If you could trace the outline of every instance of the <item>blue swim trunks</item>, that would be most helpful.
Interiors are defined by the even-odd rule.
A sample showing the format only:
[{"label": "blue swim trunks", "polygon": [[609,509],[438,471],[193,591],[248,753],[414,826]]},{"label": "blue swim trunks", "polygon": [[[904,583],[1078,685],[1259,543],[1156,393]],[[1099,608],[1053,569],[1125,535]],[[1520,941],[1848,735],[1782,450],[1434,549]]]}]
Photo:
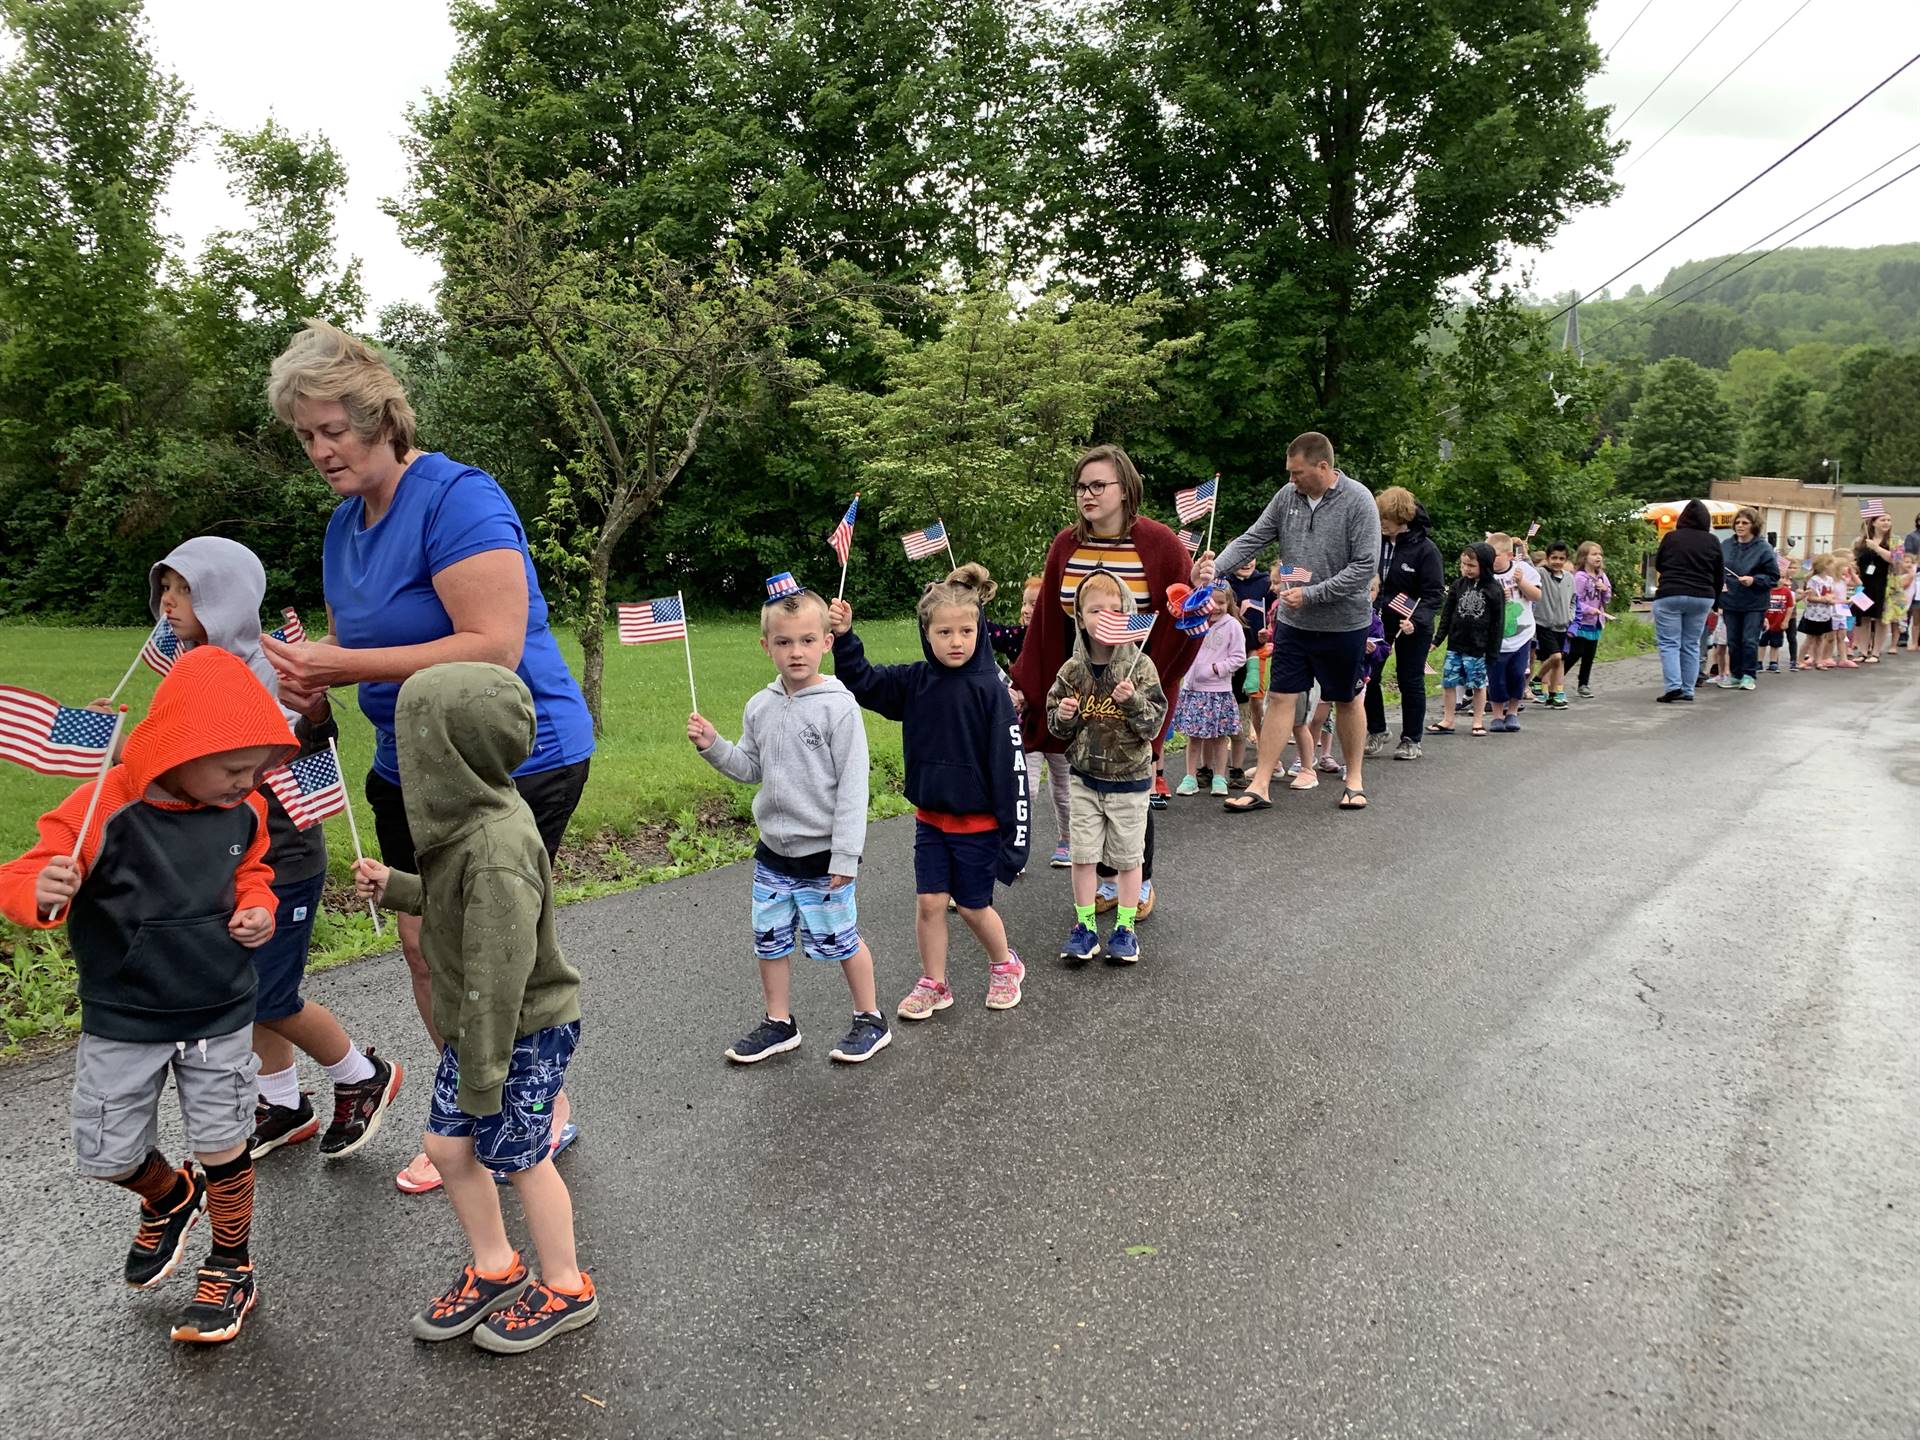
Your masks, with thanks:
[{"label": "blue swim trunks", "polygon": [[809,957],[841,963],[857,954],[862,943],[857,926],[856,880],[834,890],[827,889],[829,876],[794,878],[756,861],[753,882],[753,922],[755,956],[761,960],[784,959],[795,951],[797,938]]},{"label": "blue swim trunks", "polygon": [[1488,667],[1485,658],[1480,656],[1463,655],[1449,650],[1445,657],[1443,668],[1443,686],[1449,688],[1482,689],[1488,685]]},{"label": "blue swim trunks", "polygon": [[427,1128],[433,1134],[451,1138],[472,1137],[476,1158],[490,1171],[506,1175],[533,1167],[548,1156],[553,1101],[564,1085],[567,1069],[580,1035],[579,1020],[565,1025],[547,1028],[515,1040],[498,1115],[475,1118],[458,1107],[459,1065],[452,1046],[445,1047],[436,1073]]}]

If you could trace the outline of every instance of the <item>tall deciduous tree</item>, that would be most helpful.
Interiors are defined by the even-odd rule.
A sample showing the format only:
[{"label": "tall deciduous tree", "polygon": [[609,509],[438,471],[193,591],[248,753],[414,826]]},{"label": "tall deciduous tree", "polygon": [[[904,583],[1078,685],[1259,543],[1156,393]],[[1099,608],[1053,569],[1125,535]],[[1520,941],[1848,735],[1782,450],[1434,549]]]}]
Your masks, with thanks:
[{"label": "tall deciduous tree", "polygon": [[1628,432],[1633,454],[1624,478],[1634,494],[1647,499],[1705,497],[1712,481],[1733,474],[1735,435],[1731,417],[1712,376],[1693,361],[1673,356],[1649,368],[1643,376],[1641,394]]},{"label": "tall deciduous tree", "polygon": [[1884,360],[1873,372],[1865,398],[1865,408],[1881,419],[1865,452],[1863,469],[1866,480],[1877,485],[1920,486],[1920,355],[1903,355]]},{"label": "tall deciduous tree", "polygon": [[1746,474],[1806,479],[1812,478],[1820,459],[1813,429],[1815,415],[1811,384],[1799,374],[1784,373],[1777,376],[1758,401],[1741,437],[1740,464]]}]

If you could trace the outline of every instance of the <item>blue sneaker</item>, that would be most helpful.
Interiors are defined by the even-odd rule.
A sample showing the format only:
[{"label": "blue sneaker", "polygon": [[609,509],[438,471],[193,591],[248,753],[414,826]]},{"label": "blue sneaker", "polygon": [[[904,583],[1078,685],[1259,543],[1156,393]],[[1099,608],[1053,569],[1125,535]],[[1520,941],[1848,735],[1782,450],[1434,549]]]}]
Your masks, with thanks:
[{"label": "blue sneaker", "polygon": [[1100,955],[1102,947],[1098,933],[1087,925],[1076,923],[1059,953],[1062,959],[1085,961]]},{"label": "blue sneaker", "polygon": [[797,1028],[797,1018],[791,1017],[781,1022],[766,1017],[761,1024],[724,1052],[726,1059],[739,1064],[752,1064],[800,1047],[801,1035]]},{"label": "blue sneaker", "polygon": [[1071,868],[1071,857],[1069,845],[1063,843],[1054,847],[1050,864],[1052,868]]},{"label": "blue sneaker", "polygon": [[845,1063],[863,1063],[891,1043],[891,1033],[883,1017],[876,1012],[856,1012],[848,1035],[829,1053],[832,1060]]},{"label": "blue sneaker", "polygon": [[1137,963],[1141,957],[1137,936],[1131,928],[1122,926],[1115,928],[1107,940],[1106,953],[1109,961],[1127,964]]},{"label": "blue sneaker", "polygon": [[1104,914],[1114,909],[1118,905],[1117,879],[1108,879],[1100,882],[1096,890],[1095,905],[1097,914]]}]

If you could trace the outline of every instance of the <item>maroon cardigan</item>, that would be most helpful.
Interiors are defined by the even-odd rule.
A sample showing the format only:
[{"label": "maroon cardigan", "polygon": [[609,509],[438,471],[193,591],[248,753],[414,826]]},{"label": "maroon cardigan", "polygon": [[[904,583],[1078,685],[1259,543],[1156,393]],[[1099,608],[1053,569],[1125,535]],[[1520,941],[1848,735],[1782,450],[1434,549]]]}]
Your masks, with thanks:
[{"label": "maroon cardigan", "polygon": [[[1074,646],[1073,627],[1058,599],[1068,560],[1079,546],[1072,527],[1060,531],[1050,547],[1043,572],[1043,587],[1020,655],[1010,672],[1015,686],[1029,701],[1023,720],[1025,741],[1028,749],[1060,754],[1066,744],[1054,736],[1037,711]],[[1192,558],[1174,531],[1159,522],[1143,516],[1135,518],[1129,538],[1140,557],[1150,593],[1146,607],[1159,615],[1146,650],[1156,669],[1167,701],[1167,723],[1153,747],[1157,757],[1170,726],[1179,688],[1205,636],[1180,634],[1166,610],[1168,585],[1190,583]]]}]

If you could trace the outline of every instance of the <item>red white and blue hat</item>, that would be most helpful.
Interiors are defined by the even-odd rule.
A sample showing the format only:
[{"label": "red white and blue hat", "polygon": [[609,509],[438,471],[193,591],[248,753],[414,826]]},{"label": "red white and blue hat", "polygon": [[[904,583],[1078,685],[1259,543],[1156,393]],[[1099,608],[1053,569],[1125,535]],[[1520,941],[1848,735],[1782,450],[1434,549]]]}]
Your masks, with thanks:
[{"label": "red white and blue hat", "polygon": [[763,603],[770,604],[801,594],[803,589],[790,572],[782,572],[768,578],[766,582],[767,600]]}]

